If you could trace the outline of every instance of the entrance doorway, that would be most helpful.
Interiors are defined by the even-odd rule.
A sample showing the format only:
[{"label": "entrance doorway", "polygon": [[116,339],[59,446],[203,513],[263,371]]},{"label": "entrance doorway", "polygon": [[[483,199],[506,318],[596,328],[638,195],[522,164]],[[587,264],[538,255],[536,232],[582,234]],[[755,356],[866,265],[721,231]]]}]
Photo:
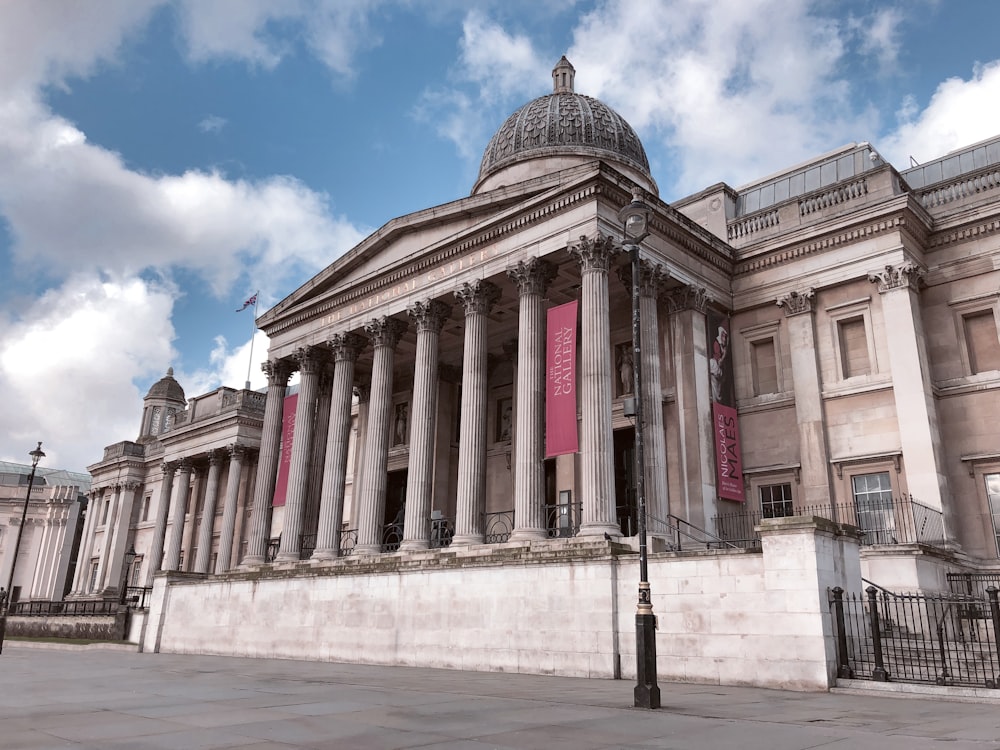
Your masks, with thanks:
[{"label": "entrance doorway", "polygon": [[635,428],[629,427],[613,431],[614,474],[617,518],[623,535],[629,537],[637,534],[638,524],[635,479]]},{"label": "entrance doorway", "polygon": [[388,472],[387,477],[382,539],[382,552],[390,552],[398,550],[403,538],[406,490],[407,486],[407,469]]}]

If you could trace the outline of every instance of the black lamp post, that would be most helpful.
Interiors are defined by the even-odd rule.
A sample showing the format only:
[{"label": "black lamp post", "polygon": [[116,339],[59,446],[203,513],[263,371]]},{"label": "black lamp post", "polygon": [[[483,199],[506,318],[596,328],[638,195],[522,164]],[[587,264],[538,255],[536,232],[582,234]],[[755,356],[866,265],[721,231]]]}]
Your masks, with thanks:
[{"label": "black lamp post", "polygon": [[0,595],[0,652],[1,654],[6,624],[6,617],[13,593],[13,582],[22,534],[25,523],[37,467],[40,460],[46,455],[41,449],[41,440],[35,450],[28,452],[33,459],[24,501],[21,521],[16,534],[12,560],[6,588]]},{"label": "black lamp post", "polygon": [[643,437],[645,424],[643,411],[640,293],[640,271],[639,244],[649,233],[650,207],[641,200],[641,192],[635,188],[632,201],[619,212],[618,216],[623,226],[623,244],[630,253],[632,285],[633,388],[635,419],[635,480],[638,522],[640,574],[636,615],[636,641],[637,683],[634,690],[634,706],[652,709],[660,708],[660,692],[657,684],[655,631],[656,621],[653,611],[648,573],[648,552],[647,548]]},{"label": "black lamp post", "polygon": [[119,589],[120,593],[119,600],[120,605],[125,604],[128,581],[128,575],[134,561],[137,556],[133,543],[125,554],[123,564],[122,572]]}]

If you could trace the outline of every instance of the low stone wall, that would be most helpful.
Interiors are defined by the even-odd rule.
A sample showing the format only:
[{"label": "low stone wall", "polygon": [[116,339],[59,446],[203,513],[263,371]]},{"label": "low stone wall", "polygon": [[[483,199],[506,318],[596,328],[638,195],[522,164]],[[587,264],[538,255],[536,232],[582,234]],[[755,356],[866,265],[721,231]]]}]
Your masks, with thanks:
[{"label": "low stone wall", "polygon": [[129,615],[123,607],[117,614],[93,615],[26,616],[12,615],[7,617],[6,628],[6,637],[44,637],[95,640],[125,641]]},{"label": "low stone wall", "polygon": [[[156,577],[143,643],[144,651],[288,658],[609,678],[635,676],[635,609],[638,575],[637,556],[629,546],[603,541],[560,540],[346,559],[320,564],[307,562],[211,577],[167,572]],[[657,650],[660,679],[815,690],[832,685],[835,659],[826,588],[838,585],[856,591],[860,578],[857,538],[829,521],[795,518],[764,524],[762,552],[738,550],[654,554],[648,560],[654,607],[659,619]]]}]

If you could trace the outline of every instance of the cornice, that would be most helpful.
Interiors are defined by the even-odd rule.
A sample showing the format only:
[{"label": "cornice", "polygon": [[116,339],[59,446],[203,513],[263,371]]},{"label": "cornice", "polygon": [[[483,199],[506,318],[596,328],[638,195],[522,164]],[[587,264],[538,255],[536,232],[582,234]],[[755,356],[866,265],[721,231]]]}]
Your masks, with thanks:
[{"label": "cornice", "polygon": [[932,233],[927,242],[927,249],[931,250],[950,245],[958,242],[962,242],[977,238],[995,235],[1000,231],[1000,217],[988,220],[973,222],[963,227],[946,229]]}]

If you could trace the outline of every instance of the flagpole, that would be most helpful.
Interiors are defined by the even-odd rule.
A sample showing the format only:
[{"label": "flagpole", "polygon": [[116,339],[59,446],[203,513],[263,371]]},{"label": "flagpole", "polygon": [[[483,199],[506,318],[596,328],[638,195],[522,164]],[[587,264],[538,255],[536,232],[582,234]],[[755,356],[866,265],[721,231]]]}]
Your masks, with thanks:
[{"label": "flagpole", "polygon": [[251,343],[248,366],[247,378],[245,384],[245,390],[251,390],[250,376],[253,360],[253,348],[256,329],[257,305],[259,290],[254,295],[254,309],[251,328]]}]

